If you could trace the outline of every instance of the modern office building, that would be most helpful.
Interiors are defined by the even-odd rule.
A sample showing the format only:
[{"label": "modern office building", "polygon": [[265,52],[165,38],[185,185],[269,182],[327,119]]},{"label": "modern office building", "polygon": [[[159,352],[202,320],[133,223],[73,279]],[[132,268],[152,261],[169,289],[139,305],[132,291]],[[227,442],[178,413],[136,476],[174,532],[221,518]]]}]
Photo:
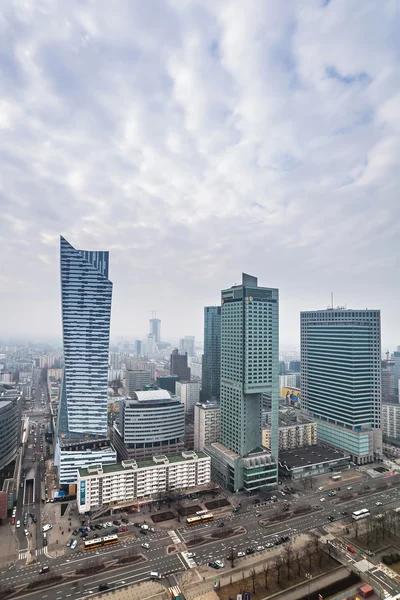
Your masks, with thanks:
[{"label": "modern office building", "polygon": [[90,511],[94,511],[111,504],[116,508],[119,504],[123,506],[132,502],[138,505],[161,498],[167,493],[184,490],[189,491],[197,491],[211,482],[211,473],[210,458],[202,452],[185,451],[178,455],[171,456],[157,455],[146,461],[129,460],[113,466],[92,465],[88,468],[80,469],[78,476],[78,510],[81,514]]},{"label": "modern office building", "polygon": [[206,447],[219,441],[220,437],[220,416],[221,412],[219,404],[211,404],[197,403],[194,409],[194,451],[202,451]]},{"label": "modern office building", "polygon": [[108,362],[112,290],[112,282],[108,279],[109,253],[102,251],[85,251],[76,249],[61,236],[61,287],[64,364],[62,387],[58,417],[58,438],[80,438],[86,436],[106,437],[107,433]]},{"label": "modern office building", "polygon": [[202,376],[202,400],[212,402],[219,401],[220,395],[220,381],[221,359],[221,306],[209,306],[204,308],[204,346]]},{"label": "modern office building", "polygon": [[140,357],[142,354],[142,344],[141,340],[135,340],[134,345],[134,352],[136,357]]},{"label": "modern office building", "polygon": [[132,396],[123,400],[121,404],[119,422],[115,423],[112,432],[112,441],[121,459],[135,459],[139,460],[150,458],[155,454],[175,454],[183,449],[185,436],[185,415],[184,406],[177,396],[171,397],[168,391],[159,389],[155,390],[133,392]]},{"label": "modern office building", "polygon": [[[278,404],[279,400],[278,379],[278,348],[279,338],[278,327],[279,297],[277,289],[259,287],[257,278],[243,273],[241,284],[222,291],[221,305],[221,384],[220,395],[221,417],[221,444],[212,444],[206,451],[211,455],[214,477],[223,485],[232,491],[266,489],[277,485],[278,436]],[[271,394],[272,415],[271,420],[271,449],[268,454],[262,447],[262,424],[263,394]]]},{"label": "modern office building", "polygon": [[58,467],[58,471],[59,485],[63,487],[70,486],[75,486],[77,482],[78,469],[87,467],[92,464],[109,465],[115,465],[117,461],[117,453],[108,440],[90,440],[69,442],[61,438],[55,448],[55,462]]},{"label": "modern office building", "polygon": [[149,370],[141,369],[135,370],[126,370],[126,391],[128,396],[132,397],[135,391],[144,390],[146,386],[150,385],[153,383],[151,378],[151,374]]},{"label": "modern office building", "polygon": [[8,398],[0,383],[0,469],[8,465],[16,458],[20,445],[21,413],[21,398],[18,396]]},{"label": "modern office building", "polygon": [[200,401],[200,382],[182,382],[178,381],[176,384],[176,394],[180,399],[185,409],[185,413],[193,413],[195,405]]},{"label": "modern office building", "polygon": [[154,337],[155,343],[157,343],[161,341],[161,335],[160,337],[161,327],[161,320],[157,318],[151,318],[149,322],[150,327],[149,332]]},{"label": "modern office building", "polygon": [[181,355],[176,348],[172,351],[170,358],[170,374],[178,376],[180,381],[190,381],[191,370],[188,366],[188,357],[187,353]]},{"label": "modern office building", "polygon": [[179,344],[179,351],[182,355],[183,354],[187,353],[188,357],[191,357],[195,356],[195,337],[193,336],[184,336],[186,337],[180,339]]},{"label": "modern office building", "polygon": [[176,385],[180,378],[176,375],[163,375],[158,377],[157,378],[156,383],[158,387],[164,390],[166,390],[170,392],[170,394],[175,395]]},{"label": "modern office building", "polygon": [[318,440],[345,451],[356,464],[364,464],[382,456],[381,407],[381,361],[380,310],[352,310],[344,308],[334,308],[325,310],[301,312],[301,374],[302,396],[301,401],[304,412],[317,420],[317,430]]}]

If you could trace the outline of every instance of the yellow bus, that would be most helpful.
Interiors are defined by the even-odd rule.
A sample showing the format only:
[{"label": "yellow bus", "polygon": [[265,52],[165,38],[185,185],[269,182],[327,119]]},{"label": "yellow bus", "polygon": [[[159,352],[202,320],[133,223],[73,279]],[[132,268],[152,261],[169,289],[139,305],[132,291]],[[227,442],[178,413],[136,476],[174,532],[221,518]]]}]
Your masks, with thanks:
[{"label": "yellow bus", "polygon": [[202,522],[206,522],[214,520],[214,517],[212,513],[207,513],[201,516],[201,520]]},{"label": "yellow bus", "polygon": [[195,525],[202,522],[202,518],[199,516],[195,516],[193,517],[188,517],[186,520],[186,524],[189,526]]}]

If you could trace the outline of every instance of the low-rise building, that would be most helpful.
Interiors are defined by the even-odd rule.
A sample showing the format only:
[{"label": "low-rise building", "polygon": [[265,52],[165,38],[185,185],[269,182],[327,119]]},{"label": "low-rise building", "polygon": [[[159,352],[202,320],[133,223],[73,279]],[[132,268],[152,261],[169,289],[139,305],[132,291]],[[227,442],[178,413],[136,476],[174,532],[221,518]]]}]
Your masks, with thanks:
[{"label": "low-rise building", "polygon": [[202,450],[207,446],[219,441],[220,437],[220,415],[221,413],[219,404],[203,404],[199,403],[195,405],[194,414],[194,451]]},{"label": "low-rise building", "polygon": [[83,441],[69,442],[59,439],[55,451],[55,464],[58,468],[59,486],[76,485],[78,474],[78,469],[87,467],[93,464],[104,465],[115,465],[117,461],[117,454],[109,440],[87,440]]},{"label": "low-rise building", "polygon": [[348,468],[351,459],[350,454],[324,445],[321,445],[310,448],[301,448],[279,451],[279,475],[293,480],[305,479],[326,473],[339,471]]},{"label": "low-rise building", "polygon": [[158,499],[166,493],[195,488],[209,484],[211,480],[211,462],[210,457],[203,453],[196,453],[192,451],[185,451],[178,455],[170,456],[158,455],[147,461],[128,460],[118,464],[109,466],[93,465],[78,470],[78,490],[77,495],[78,511],[82,513],[93,511],[108,505],[121,504],[134,501]]}]

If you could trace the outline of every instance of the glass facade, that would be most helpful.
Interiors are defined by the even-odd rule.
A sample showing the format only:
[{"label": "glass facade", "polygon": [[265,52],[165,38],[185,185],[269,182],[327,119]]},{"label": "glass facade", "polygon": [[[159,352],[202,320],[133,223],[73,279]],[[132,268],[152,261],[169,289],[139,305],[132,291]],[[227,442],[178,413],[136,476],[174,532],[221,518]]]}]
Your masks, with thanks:
[{"label": "glass facade", "polygon": [[219,401],[220,395],[220,372],[221,350],[221,306],[204,307],[204,350],[202,368],[202,401]]},{"label": "glass facade", "polygon": [[107,436],[107,412],[108,360],[112,291],[112,284],[108,277],[109,253],[104,251],[91,251],[77,250],[61,236],[60,260],[61,266],[61,286],[64,363],[63,377],[58,420],[58,436],[63,438]]},{"label": "glass facade", "polygon": [[278,406],[279,392],[278,388],[279,334],[278,328],[279,294],[277,289],[259,287],[256,278],[243,274],[242,284],[222,291],[221,322],[221,389],[220,393],[221,411],[221,443],[241,456],[246,456],[262,444],[262,398],[265,393],[270,394],[272,407],[271,426],[271,452],[276,462],[278,455]]}]

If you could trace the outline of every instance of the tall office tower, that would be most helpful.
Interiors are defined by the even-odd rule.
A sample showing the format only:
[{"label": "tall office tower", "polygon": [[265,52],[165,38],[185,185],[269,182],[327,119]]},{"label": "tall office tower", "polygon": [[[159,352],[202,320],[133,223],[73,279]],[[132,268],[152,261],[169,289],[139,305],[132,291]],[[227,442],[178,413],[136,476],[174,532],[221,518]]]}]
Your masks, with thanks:
[{"label": "tall office tower", "polygon": [[69,437],[78,438],[88,435],[107,436],[108,362],[112,291],[112,282],[108,279],[109,253],[104,251],[85,251],[76,249],[61,236],[61,287],[64,364],[62,387],[59,410],[58,429],[58,437]]},{"label": "tall office tower", "polygon": [[142,354],[142,344],[141,340],[135,340],[134,345],[134,353],[136,357],[140,357]]},{"label": "tall office tower", "polygon": [[188,357],[191,357],[195,356],[195,337],[193,336],[184,336],[186,337],[180,339],[179,344],[179,352],[183,354],[187,353]]},{"label": "tall office tower", "polygon": [[348,452],[355,463],[360,464],[371,462],[382,455],[381,412],[381,355],[380,310],[350,310],[343,308],[333,308],[325,310],[302,312],[300,317],[301,329],[301,366],[302,406],[305,412],[317,419],[317,434],[319,440]]},{"label": "tall office tower", "polygon": [[142,390],[153,383],[152,380],[150,370],[139,369],[135,370],[126,370],[126,390],[128,396],[132,397],[135,391]]},{"label": "tall office tower", "polygon": [[[257,278],[243,273],[241,284],[221,291],[221,380],[220,395],[221,417],[221,443],[212,444],[207,450],[213,461],[214,477],[223,485],[232,491],[266,489],[276,485],[277,477],[278,445],[278,407],[279,397],[278,382],[279,340],[278,322],[279,318],[279,294],[277,289],[259,287]],[[262,447],[262,419],[263,397],[266,393],[271,395],[271,449],[269,453]]]},{"label": "tall office tower", "polygon": [[156,343],[160,342],[160,336],[161,320],[156,318],[153,318],[149,320],[150,329],[148,333],[152,334]]},{"label": "tall office tower", "polygon": [[170,375],[177,375],[181,381],[190,381],[191,370],[188,366],[188,358],[187,354],[179,354],[178,349],[175,348],[172,352],[170,358]]},{"label": "tall office tower", "polygon": [[202,388],[201,395],[203,401],[219,401],[220,395],[220,379],[221,357],[221,306],[210,306],[204,308],[204,349],[202,371]]}]

